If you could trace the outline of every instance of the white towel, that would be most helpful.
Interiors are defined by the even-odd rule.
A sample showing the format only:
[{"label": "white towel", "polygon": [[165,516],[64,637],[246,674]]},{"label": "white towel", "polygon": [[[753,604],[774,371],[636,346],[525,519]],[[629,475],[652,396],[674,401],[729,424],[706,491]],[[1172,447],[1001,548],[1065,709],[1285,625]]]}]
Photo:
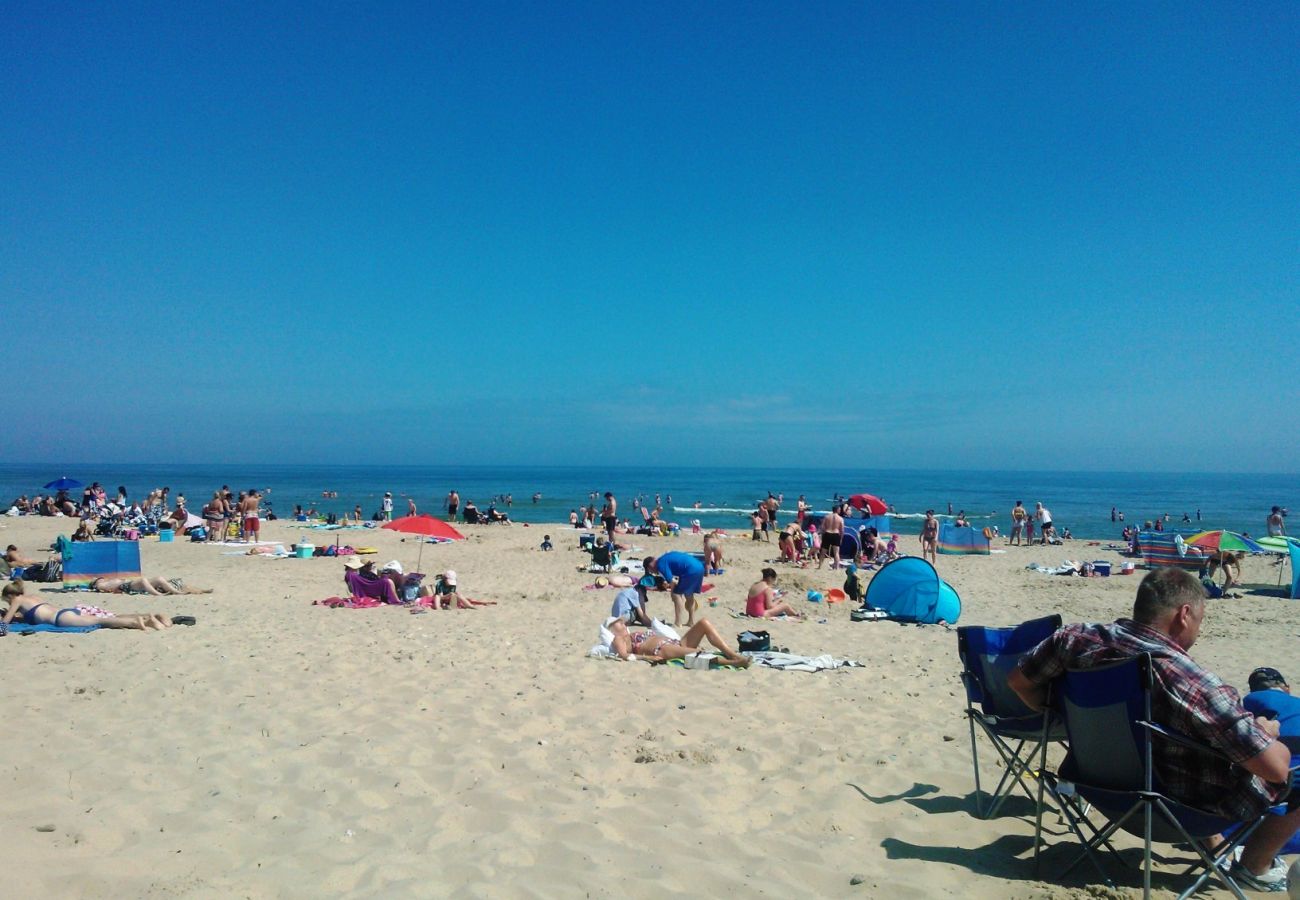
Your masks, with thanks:
[{"label": "white towel", "polygon": [[763,651],[748,654],[756,665],[788,671],[800,671],[813,672],[848,667],[862,667],[861,663],[852,660],[835,658],[829,655],[810,657],[772,651]]}]

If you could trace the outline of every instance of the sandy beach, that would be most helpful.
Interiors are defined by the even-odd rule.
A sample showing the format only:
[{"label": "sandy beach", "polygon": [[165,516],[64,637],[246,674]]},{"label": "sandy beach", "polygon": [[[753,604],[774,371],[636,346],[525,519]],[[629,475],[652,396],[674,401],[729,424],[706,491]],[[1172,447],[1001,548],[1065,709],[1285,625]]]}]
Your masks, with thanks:
[{"label": "sandy beach", "polygon": [[[467,526],[468,541],[423,548],[423,571],[458,570],[463,594],[499,604],[471,611],[330,610],[312,602],[342,592],[342,566],[336,559],[274,560],[235,555],[239,547],[144,541],[143,571],[213,588],[211,595],[158,598],[77,595],[118,612],[156,611],[197,616],[198,625],[154,633],[43,634],[0,638],[3,667],[3,823],[12,864],[4,895],[16,897],[631,896],[742,891],[766,896],[1027,898],[1102,896],[1083,867],[1063,886],[1035,879],[1031,860],[1032,820],[1024,803],[992,822],[974,818],[969,743],[953,630],[850,621],[847,607],[808,604],[802,594],[841,585],[843,574],[781,567],[781,584],[811,616],[806,622],[768,622],[774,643],[799,653],[853,658],[866,667],[811,674],[761,670],[701,672],[585,658],[615,591],[593,590],[572,528]],[[1025,571],[1027,563],[1120,557],[1077,541],[1063,548],[1013,548],[989,557],[940,557],[940,572],[963,596],[962,624],[1009,624],[1058,610],[1069,620],[1109,620],[1129,612],[1139,577],[1065,578]],[[1245,562],[1246,598],[1212,602],[1195,657],[1236,685],[1258,664],[1291,671],[1300,606],[1282,599],[1267,559]],[[704,612],[729,639],[741,630],[745,591],[776,547],[743,536],[726,541],[727,573],[712,579],[719,605]],[[4,541],[35,555],[70,524],[61,519],[3,519]],[[415,565],[417,544],[390,531],[341,531],[341,540],[379,548],[375,558]],[[633,539],[648,553],[699,548],[699,537]],[[292,543],[305,532],[284,521],[265,523],[263,536]],[[671,620],[671,601],[654,594],[649,611]],[[548,532],[557,550],[536,549]]]}]

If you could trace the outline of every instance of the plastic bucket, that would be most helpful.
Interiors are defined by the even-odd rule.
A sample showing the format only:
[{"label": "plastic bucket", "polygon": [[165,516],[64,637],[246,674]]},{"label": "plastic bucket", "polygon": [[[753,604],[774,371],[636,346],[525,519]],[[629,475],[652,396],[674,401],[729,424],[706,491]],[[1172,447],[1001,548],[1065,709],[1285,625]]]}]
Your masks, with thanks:
[{"label": "plastic bucket", "polygon": [[848,598],[843,590],[836,588],[828,591],[825,598],[827,603],[836,603],[845,601]]},{"label": "plastic bucket", "polygon": [[173,542],[174,538],[174,534],[173,530],[167,529],[161,529],[158,533],[159,542]]}]

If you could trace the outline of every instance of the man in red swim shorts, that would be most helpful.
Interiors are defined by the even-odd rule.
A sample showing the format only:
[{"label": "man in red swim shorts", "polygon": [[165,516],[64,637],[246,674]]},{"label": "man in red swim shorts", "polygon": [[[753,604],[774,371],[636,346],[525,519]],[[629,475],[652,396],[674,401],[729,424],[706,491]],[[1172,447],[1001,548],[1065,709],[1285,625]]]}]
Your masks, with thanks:
[{"label": "man in red swim shorts", "polygon": [[240,511],[242,518],[245,540],[256,542],[260,536],[260,520],[259,515],[260,493],[255,489],[251,489],[240,505]]}]

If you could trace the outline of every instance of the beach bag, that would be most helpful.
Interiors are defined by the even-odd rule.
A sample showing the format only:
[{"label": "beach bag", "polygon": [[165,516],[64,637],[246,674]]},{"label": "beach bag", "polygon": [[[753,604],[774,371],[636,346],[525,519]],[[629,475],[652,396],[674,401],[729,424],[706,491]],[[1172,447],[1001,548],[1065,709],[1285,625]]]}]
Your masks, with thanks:
[{"label": "beach bag", "polygon": [[736,636],[740,652],[758,652],[770,650],[771,644],[769,632],[764,631],[745,631]]},{"label": "beach bag", "polygon": [[189,534],[191,542],[201,542],[206,540],[207,536],[207,531],[205,527],[197,527],[190,530]]},{"label": "beach bag", "polygon": [[30,582],[47,583],[62,581],[62,563],[58,560],[51,560],[47,562],[25,567],[23,573],[23,579]]}]

